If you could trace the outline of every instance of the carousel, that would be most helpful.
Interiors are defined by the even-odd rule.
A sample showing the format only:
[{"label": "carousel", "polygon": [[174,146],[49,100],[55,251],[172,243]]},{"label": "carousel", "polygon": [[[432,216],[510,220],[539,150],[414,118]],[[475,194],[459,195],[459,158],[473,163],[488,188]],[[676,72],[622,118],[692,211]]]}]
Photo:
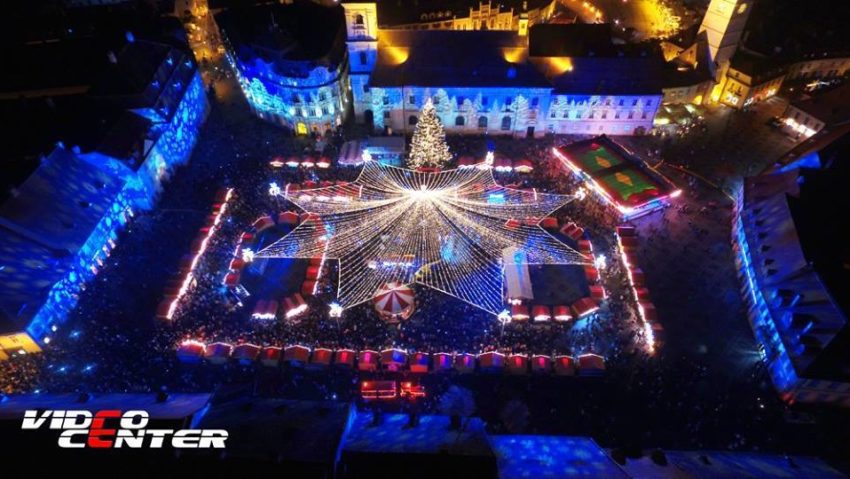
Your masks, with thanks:
[{"label": "carousel", "polygon": [[406,319],[412,314],[415,309],[414,292],[410,286],[397,282],[389,282],[378,288],[372,299],[374,307],[380,316],[386,320],[392,322],[396,322]]}]

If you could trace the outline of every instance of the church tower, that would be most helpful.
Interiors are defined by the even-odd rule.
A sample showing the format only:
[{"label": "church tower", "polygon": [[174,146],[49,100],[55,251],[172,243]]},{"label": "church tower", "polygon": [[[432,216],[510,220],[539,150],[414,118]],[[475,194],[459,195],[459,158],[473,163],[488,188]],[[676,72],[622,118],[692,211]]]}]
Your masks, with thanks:
[{"label": "church tower", "polygon": [[710,4],[698,32],[706,32],[711,56],[716,66],[720,68],[732,58],[741,40],[751,8],[752,0],[711,0]]},{"label": "church tower", "polygon": [[346,1],[342,5],[344,9],[347,32],[347,43],[349,58],[350,74],[350,82],[354,103],[355,117],[358,122],[363,122],[364,105],[369,94],[369,82],[377,57],[378,30],[377,21],[377,6],[375,2]]}]

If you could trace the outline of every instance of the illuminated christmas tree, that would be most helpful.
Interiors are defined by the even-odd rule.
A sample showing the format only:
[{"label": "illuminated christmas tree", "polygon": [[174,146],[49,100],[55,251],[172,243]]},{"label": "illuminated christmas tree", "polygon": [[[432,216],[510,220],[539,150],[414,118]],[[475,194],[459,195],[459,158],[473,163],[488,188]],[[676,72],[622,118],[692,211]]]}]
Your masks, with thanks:
[{"label": "illuminated christmas tree", "polygon": [[412,140],[410,153],[407,164],[409,168],[414,169],[422,167],[444,167],[451,159],[451,154],[445,139],[445,133],[431,100],[428,99],[422,109]]}]

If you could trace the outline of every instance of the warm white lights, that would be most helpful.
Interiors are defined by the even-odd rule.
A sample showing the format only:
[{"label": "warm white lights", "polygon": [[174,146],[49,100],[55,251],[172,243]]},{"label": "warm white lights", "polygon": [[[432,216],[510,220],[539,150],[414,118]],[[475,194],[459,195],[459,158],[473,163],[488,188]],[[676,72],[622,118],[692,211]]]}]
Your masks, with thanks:
[{"label": "warm white lights", "polygon": [[[475,169],[422,172],[388,166],[373,161],[365,163],[359,178],[353,183],[302,191],[303,195],[312,199],[291,198],[297,205],[319,218],[303,222],[287,236],[257,253],[257,257],[309,258],[322,256],[340,260],[338,303],[344,309],[368,300],[382,284],[395,281],[405,284],[416,282],[444,292],[495,314],[504,309],[501,257],[505,248],[513,247],[523,251],[531,264],[586,264],[588,259],[554,238],[537,225],[538,220],[572,200],[569,196],[505,188],[496,183],[490,170]],[[347,202],[331,201],[337,197],[349,198]]]}]

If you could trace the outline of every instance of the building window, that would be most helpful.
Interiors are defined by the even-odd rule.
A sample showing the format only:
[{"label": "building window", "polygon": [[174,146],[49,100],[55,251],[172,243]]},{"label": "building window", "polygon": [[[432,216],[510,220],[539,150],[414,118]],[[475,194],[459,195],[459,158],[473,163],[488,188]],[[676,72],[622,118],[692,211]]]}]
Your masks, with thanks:
[{"label": "building window", "polygon": [[501,130],[505,131],[509,131],[511,128],[511,119],[509,116],[505,116],[502,118],[501,125]]},{"label": "building window", "polygon": [[458,108],[460,108],[462,107],[465,100],[466,99],[462,96],[458,96],[457,98],[457,102]]},{"label": "building window", "polygon": [[601,117],[602,119],[606,119],[607,117],[607,110],[603,110]]},{"label": "building window", "polygon": [[647,107],[651,107],[652,106],[652,102],[651,100],[647,100],[645,104]]},{"label": "building window", "polygon": [[416,99],[415,95],[410,95],[409,98],[409,102],[410,104],[414,104],[416,103]]},{"label": "building window", "polygon": [[328,110],[327,106],[323,106],[322,109],[322,113],[323,115],[327,115],[329,114],[329,110]]},{"label": "building window", "polygon": [[620,113],[621,112],[617,111],[615,113],[615,119],[620,119]]},{"label": "building window", "polygon": [[366,51],[362,51],[360,52],[359,53],[359,61],[361,65],[367,65],[368,63],[368,58],[367,53]]},{"label": "building window", "polygon": [[384,111],[383,116],[385,120],[391,119],[390,118],[390,111]]},{"label": "building window", "polygon": [[389,105],[390,101],[388,96],[384,96],[382,102],[383,100],[383,105]]},{"label": "building window", "polygon": [[611,105],[611,101],[610,98],[608,99],[606,99],[605,104],[606,106],[610,106]]},{"label": "building window", "polygon": [[436,106],[437,105],[439,105],[439,97],[434,96],[432,99],[432,104]]},{"label": "building window", "polygon": [[550,118],[556,118],[556,110],[555,112],[554,110],[550,112]]},{"label": "building window", "polygon": [[632,105],[633,106],[637,106],[638,100],[636,99],[634,99]]},{"label": "building window", "polygon": [[369,93],[370,89],[368,85],[369,84],[363,84],[363,92],[365,93]]},{"label": "building window", "polygon": [[629,111],[628,115],[628,119],[633,119],[634,117],[634,113],[633,111]]},{"label": "building window", "polygon": [[591,110],[589,114],[588,119],[594,119],[594,114],[595,112]]},{"label": "building window", "polygon": [[326,96],[324,92],[320,92],[318,96],[319,100],[320,101],[324,101],[326,100]]},{"label": "building window", "polygon": [[563,117],[564,119],[568,119],[569,117],[569,111],[565,110],[563,113]]},{"label": "building window", "polygon": [[488,104],[488,97],[484,96],[483,96],[481,100],[481,104],[486,107]]},{"label": "building window", "polygon": [[418,123],[418,119],[417,116],[413,115],[410,115],[408,119],[408,124],[412,126],[414,126]]},{"label": "building window", "polygon": [[463,116],[457,116],[455,120],[455,126],[464,126],[465,122],[465,120]]},{"label": "building window", "polygon": [[647,119],[647,113],[645,112],[643,112],[641,118],[643,119]]},{"label": "building window", "polygon": [[478,119],[478,127],[481,128],[487,128],[488,124],[488,120],[486,116],[480,116]]},{"label": "building window", "polygon": [[511,97],[506,97],[505,102],[505,106],[507,107],[511,106],[512,102],[513,102],[513,98]]},{"label": "building window", "polygon": [[293,94],[292,97],[291,101],[295,104],[299,104],[301,101],[300,95],[296,94]]},{"label": "building window", "polygon": [[625,100],[621,99],[619,101],[619,106],[623,106],[624,105],[624,101]]},{"label": "building window", "polygon": [[537,107],[539,103],[539,98],[537,97],[533,97],[531,103],[531,107]]},{"label": "building window", "polygon": [[359,14],[358,13],[355,17],[355,25],[360,25],[360,26],[364,25],[364,19],[363,15]]}]

